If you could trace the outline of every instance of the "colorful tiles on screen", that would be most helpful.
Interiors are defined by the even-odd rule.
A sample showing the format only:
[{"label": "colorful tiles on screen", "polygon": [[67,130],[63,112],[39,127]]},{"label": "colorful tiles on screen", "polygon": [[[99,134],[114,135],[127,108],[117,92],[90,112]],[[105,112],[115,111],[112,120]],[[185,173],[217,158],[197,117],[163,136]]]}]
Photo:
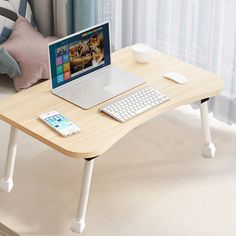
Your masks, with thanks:
[{"label": "colorful tiles on screen", "polygon": [[57,72],[57,76],[58,75],[63,73],[63,67],[64,66],[60,65],[56,67]]},{"label": "colorful tiles on screen", "polygon": [[64,55],[63,56],[63,63],[65,63],[69,61],[69,53]]},{"label": "colorful tiles on screen", "polygon": [[61,65],[62,63],[62,56],[58,57],[56,59],[56,65]]},{"label": "colorful tiles on screen", "polygon": [[64,55],[66,53],[68,53],[68,45],[64,45],[66,46],[63,46],[59,48],[57,48],[56,53],[57,58],[58,57]]},{"label": "colorful tiles on screen", "polygon": [[70,62],[70,57],[68,45],[66,45],[56,49],[55,54],[56,52],[56,70],[57,78],[56,76],[57,82],[57,83],[61,83],[67,80],[71,79]]},{"label": "colorful tiles on screen", "polygon": [[61,74],[57,76],[57,83],[60,83],[64,81],[64,74]]},{"label": "colorful tiles on screen", "polygon": [[70,63],[68,62],[63,64],[63,69],[65,73],[67,71],[70,70]]},{"label": "colorful tiles on screen", "polygon": [[70,71],[66,71],[64,74],[64,78],[65,80],[69,80],[71,77]]}]

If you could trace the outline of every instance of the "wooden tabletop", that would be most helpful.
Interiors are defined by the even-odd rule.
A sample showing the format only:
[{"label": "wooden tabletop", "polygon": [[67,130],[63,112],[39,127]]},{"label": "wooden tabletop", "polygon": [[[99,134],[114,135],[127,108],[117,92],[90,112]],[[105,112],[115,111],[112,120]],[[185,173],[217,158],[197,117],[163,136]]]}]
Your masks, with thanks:
[{"label": "wooden tabletop", "polygon": [[[88,110],[84,110],[54,95],[50,91],[50,86],[49,81],[44,82],[0,101],[0,118],[11,125],[39,140],[51,147],[68,156],[78,158],[86,158],[101,155],[125,135],[139,125],[168,110],[186,104],[208,97],[216,96],[223,89],[223,81],[216,75],[183,62],[165,54],[155,51],[152,62],[145,64],[139,64],[134,61],[130,47],[118,51],[112,54],[112,65],[116,67],[133,73],[143,78],[147,83],[134,89],[139,89],[143,86],[148,85],[152,86],[171,98],[171,100],[124,123],[119,122],[102,113],[98,112],[98,108],[130,92],[127,92],[115,98]],[[65,138],[60,136],[40,121],[38,118],[40,114],[48,112],[54,110],[58,111],[79,125],[81,129],[81,133]],[[163,72],[178,72],[183,74],[189,79],[188,83],[181,85],[162,77]]]}]

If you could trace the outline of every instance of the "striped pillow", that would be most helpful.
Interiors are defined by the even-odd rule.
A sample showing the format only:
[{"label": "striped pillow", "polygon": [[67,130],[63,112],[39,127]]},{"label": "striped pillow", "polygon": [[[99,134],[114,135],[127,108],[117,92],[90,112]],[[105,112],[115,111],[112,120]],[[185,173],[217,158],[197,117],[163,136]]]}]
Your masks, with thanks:
[{"label": "striped pillow", "polygon": [[27,0],[0,0],[0,43],[2,43],[10,36],[13,24],[17,19],[19,15],[23,16],[24,17],[35,27],[35,25],[32,13],[31,8]]}]

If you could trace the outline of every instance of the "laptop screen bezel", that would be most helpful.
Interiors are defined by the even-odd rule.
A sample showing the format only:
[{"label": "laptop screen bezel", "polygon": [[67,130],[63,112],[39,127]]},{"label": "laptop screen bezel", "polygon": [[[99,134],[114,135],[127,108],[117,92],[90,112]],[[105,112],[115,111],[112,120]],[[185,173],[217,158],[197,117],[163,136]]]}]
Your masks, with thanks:
[{"label": "laptop screen bezel", "polygon": [[[48,58],[49,63],[50,87],[52,91],[63,87],[77,80],[78,79],[86,76],[106,68],[111,65],[111,45],[110,34],[111,36],[110,29],[110,23],[109,21],[105,21],[105,22],[100,23],[92,26],[83,30],[79,31],[64,37],[54,41],[48,44]],[[78,77],[66,83],[53,88],[53,83],[52,72],[51,63],[50,50],[50,46],[61,42],[65,40],[88,31],[101,26],[105,26],[103,25],[108,24],[108,31],[109,49],[110,50],[109,57],[109,63],[108,63],[102,67],[97,69],[82,76],[78,76]]]}]

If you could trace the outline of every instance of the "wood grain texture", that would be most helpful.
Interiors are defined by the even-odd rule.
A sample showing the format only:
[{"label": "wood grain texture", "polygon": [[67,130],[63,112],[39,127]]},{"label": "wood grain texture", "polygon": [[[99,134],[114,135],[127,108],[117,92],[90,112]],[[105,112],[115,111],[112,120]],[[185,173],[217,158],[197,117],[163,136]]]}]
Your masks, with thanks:
[{"label": "wood grain texture", "polygon": [[1,223],[0,224],[0,236],[20,236],[20,235],[16,233]]},{"label": "wood grain texture", "polygon": [[[106,115],[98,111],[99,108],[112,101],[129,93],[129,91],[93,108],[88,110],[84,110],[54,95],[50,91],[49,81],[47,81],[0,101],[0,119],[1,119],[64,154],[71,157],[80,158],[85,158],[97,156],[103,153],[134,128],[160,114],[170,109],[208,97],[216,96],[223,89],[223,81],[215,75],[206,71],[185,63],[163,53],[156,51],[151,62],[147,64],[138,64],[133,59],[130,47],[118,51],[112,54],[112,65],[142,77],[147,83],[132,90],[139,89],[143,86],[150,85],[157,89],[171,98],[171,100],[159,106],[132,119],[125,123],[120,123]],[[79,125],[81,129],[81,133],[70,137],[64,138],[60,136],[40,121],[37,117],[41,114],[52,110],[56,110],[72,120]],[[188,83],[181,85],[162,77],[162,73],[172,71],[182,73],[189,79]]]}]

